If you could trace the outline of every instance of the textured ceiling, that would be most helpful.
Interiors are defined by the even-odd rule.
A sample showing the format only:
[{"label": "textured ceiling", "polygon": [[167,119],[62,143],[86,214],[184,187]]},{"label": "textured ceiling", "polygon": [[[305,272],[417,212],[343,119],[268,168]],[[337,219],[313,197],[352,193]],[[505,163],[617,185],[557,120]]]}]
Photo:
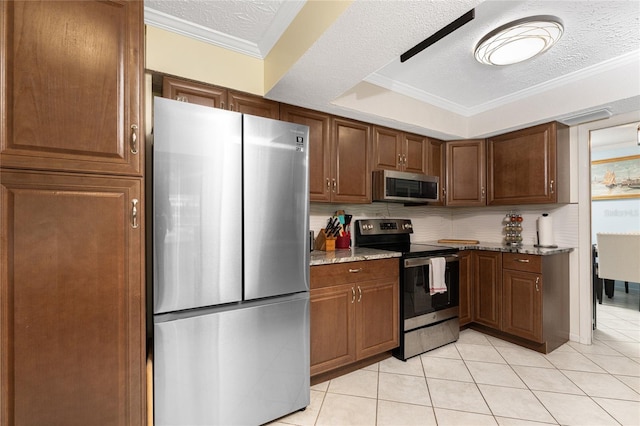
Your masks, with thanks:
[{"label": "textured ceiling", "polygon": [[[640,1],[600,1],[356,0],[307,51],[265,96],[272,99],[445,139],[483,135],[606,107],[614,114],[640,109]],[[151,25],[156,25],[257,57],[264,57],[304,4],[298,1],[145,0],[145,20]],[[473,59],[473,47],[486,33],[507,22],[531,15],[555,15],[564,22],[565,32],[559,43],[541,56],[522,63],[504,67],[491,67],[479,64]],[[398,62],[401,54],[473,8],[477,11],[475,19],[404,63]],[[366,104],[369,97],[380,97],[379,104],[399,101],[396,108]],[[408,105],[416,105],[416,118],[396,112]],[[506,107],[508,111],[521,110],[521,117],[510,117],[510,122],[501,122]],[[628,84],[628,92],[609,96],[622,84]],[[440,122],[455,123],[447,127],[438,128]],[[481,119],[491,125],[473,125]],[[630,69],[637,72],[634,77],[628,78]],[[630,81],[618,81],[621,74]],[[419,112],[423,106],[429,114]],[[615,72],[622,68],[626,73]]]}]

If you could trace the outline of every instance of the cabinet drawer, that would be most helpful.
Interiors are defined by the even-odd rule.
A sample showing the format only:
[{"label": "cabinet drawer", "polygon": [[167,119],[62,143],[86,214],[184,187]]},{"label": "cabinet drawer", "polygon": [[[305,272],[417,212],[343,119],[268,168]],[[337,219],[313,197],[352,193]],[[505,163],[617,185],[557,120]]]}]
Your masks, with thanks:
[{"label": "cabinet drawer", "polygon": [[533,255],[513,253],[503,253],[502,265],[504,270],[505,269],[528,272],[541,273],[541,256],[537,255]]},{"label": "cabinet drawer", "polygon": [[398,258],[392,258],[390,259],[352,262],[324,265],[318,265],[310,268],[310,283],[311,289],[372,280],[378,280],[388,278],[398,278],[399,273]]}]

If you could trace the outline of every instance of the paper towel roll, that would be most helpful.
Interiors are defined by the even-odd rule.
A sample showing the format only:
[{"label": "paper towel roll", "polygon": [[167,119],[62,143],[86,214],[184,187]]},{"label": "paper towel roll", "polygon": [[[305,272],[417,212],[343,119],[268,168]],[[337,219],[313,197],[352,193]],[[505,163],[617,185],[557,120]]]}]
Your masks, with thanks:
[{"label": "paper towel roll", "polygon": [[555,245],[553,231],[553,225],[552,218],[546,213],[538,218],[537,223],[538,241],[538,245],[543,247]]}]

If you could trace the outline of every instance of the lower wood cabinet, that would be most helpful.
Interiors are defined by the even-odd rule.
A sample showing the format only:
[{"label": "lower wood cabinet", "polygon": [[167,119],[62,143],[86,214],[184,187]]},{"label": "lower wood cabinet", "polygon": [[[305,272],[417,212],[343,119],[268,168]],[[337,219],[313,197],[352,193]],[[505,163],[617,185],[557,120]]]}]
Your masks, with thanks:
[{"label": "lower wood cabinet", "polygon": [[311,377],[390,350],[398,346],[399,340],[399,291],[398,286],[399,270],[398,259],[388,259],[311,266]]},{"label": "lower wood cabinet", "polygon": [[472,251],[462,251],[458,253],[459,261],[459,320],[460,326],[466,325],[473,321],[473,281]]},{"label": "lower wood cabinet", "polygon": [[[474,251],[470,254],[472,273],[465,269],[467,252],[461,252],[460,307],[460,326],[468,326],[544,353],[548,353],[568,341],[569,337],[569,257],[568,253],[541,255],[484,251]],[[469,286],[473,287],[473,293],[466,290]]]},{"label": "lower wood cabinet", "polygon": [[0,277],[0,361],[1,375],[0,424],[7,425],[136,425],[145,424],[145,384],[144,245],[142,179],[1,170],[0,203],[2,214],[0,253],[3,267]]},{"label": "lower wood cabinet", "polygon": [[501,300],[502,272],[501,268],[502,258],[502,252],[484,251],[475,251],[472,256],[473,262],[474,290],[473,288],[474,306],[474,322],[498,329],[500,328],[501,320]]}]

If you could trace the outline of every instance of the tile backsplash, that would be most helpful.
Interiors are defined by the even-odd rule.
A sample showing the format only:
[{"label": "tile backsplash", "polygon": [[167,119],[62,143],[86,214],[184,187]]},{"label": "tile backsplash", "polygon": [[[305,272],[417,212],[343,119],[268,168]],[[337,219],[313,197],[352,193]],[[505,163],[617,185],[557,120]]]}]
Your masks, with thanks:
[{"label": "tile backsplash", "polygon": [[366,218],[407,218],[413,220],[414,232],[411,237],[414,242],[436,241],[443,238],[476,239],[484,242],[499,243],[503,242],[503,221],[507,213],[513,209],[523,216],[523,228],[522,235],[524,244],[531,245],[537,243],[536,230],[536,219],[544,213],[548,213],[553,218],[553,227],[556,244],[565,247],[578,247],[578,204],[554,205],[535,205],[490,207],[456,208],[421,206],[406,207],[402,204],[377,202],[370,204],[349,204],[341,205],[333,204],[311,203],[310,212],[310,228],[317,234],[326,224],[328,218],[337,210],[343,210],[348,214],[353,215],[353,221]]}]

